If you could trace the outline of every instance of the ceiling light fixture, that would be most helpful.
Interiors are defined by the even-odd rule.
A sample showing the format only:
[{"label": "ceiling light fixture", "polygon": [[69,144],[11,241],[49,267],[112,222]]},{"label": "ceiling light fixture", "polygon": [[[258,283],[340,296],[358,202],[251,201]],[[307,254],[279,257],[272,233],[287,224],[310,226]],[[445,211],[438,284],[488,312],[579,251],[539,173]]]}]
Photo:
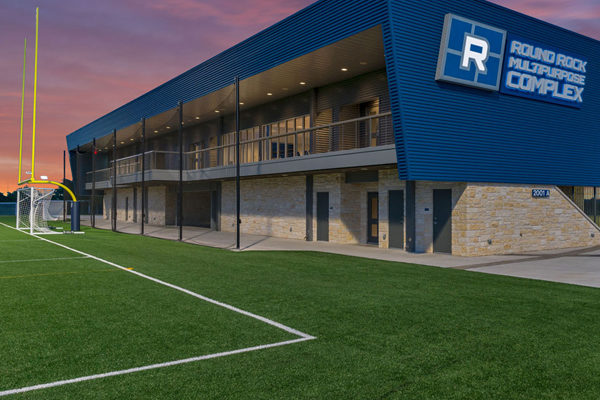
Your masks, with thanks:
[{"label": "ceiling light fixture", "polygon": [[300,85],[306,85],[306,82],[302,81],[303,82],[299,82]]},{"label": "ceiling light fixture", "polygon": [[159,131],[158,130],[154,130],[154,133],[158,133]]},{"label": "ceiling light fixture", "polygon": [[360,65],[367,65],[367,62],[366,61],[362,61],[361,60]]},{"label": "ceiling light fixture", "polygon": [[134,141],[134,138],[130,138],[130,141]]},{"label": "ceiling light fixture", "polygon": [[220,113],[220,110],[215,110],[215,113]]},{"label": "ceiling light fixture", "polygon": [[201,118],[198,116],[196,116],[195,119],[198,120]]},{"label": "ceiling light fixture", "polygon": [[267,96],[271,96],[274,94],[270,92],[269,93],[268,91]]},{"label": "ceiling light fixture", "polygon": [[124,144],[126,142],[122,141],[121,140],[120,144]]},{"label": "ceiling light fixture", "polygon": [[244,102],[240,102],[239,105],[244,105]]},{"label": "ceiling light fixture", "polygon": [[348,70],[348,68],[344,67],[342,68],[341,69],[342,72],[347,72]]}]

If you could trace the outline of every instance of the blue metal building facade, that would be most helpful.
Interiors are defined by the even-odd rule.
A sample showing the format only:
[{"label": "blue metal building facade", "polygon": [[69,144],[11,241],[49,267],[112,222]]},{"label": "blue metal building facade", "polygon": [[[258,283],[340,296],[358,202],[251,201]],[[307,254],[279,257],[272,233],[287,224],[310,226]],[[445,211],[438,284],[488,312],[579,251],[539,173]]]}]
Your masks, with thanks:
[{"label": "blue metal building facade", "polygon": [[[70,134],[66,141],[70,150],[111,132],[175,107],[179,101],[187,102],[230,85],[237,74],[244,79],[377,25],[382,27],[389,87],[393,113],[399,177],[404,180],[419,180],[465,182],[490,182],[600,186],[600,163],[595,162],[600,146],[600,129],[597,122],[600,111],[600,42],[543,22],[482,0],[344,0],[321,0],[97,120]],[[585,56],[589,61],[584,104],[578,109],[435,81],[437,61],[444,20],[446,13],[452,13],[506,30],[511,33]]]}]

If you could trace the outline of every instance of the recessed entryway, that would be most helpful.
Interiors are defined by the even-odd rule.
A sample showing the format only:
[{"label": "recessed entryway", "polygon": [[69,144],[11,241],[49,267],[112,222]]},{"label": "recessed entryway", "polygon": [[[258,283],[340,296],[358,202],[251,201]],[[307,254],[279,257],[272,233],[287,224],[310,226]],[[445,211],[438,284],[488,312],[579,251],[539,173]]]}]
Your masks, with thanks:
[{"label": "recessed entryway", "polygon": [[317,192],[317,241],[329,241],[329,192]]},{"label": "recessed entryway", "polygon": [[368,206],[367,229],[367,243],[374,244],[378,244],[379,226],[379,217],[378,196],[378,192],[368,192],[367,197]]},{"label": "recessed entryway", "polygon": [[450,253],[452,252],[452,220],[451,216],[452,212],[452,189],[433,189],[433,252]]},{"label": "recessed entryway", "polygon": [[404,190],[391,190],[388,197],[389,225],[389,239],[388,243],[390,248],[397,248],[401,249],[404,248]]}]

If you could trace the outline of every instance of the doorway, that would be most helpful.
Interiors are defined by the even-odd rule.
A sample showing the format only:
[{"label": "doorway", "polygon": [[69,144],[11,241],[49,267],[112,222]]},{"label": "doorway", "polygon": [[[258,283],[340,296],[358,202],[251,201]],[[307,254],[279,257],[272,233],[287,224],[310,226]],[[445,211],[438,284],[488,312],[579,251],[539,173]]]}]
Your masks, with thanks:
[{"label": "doorway", "polygon": [[329,241],[329,192],[317,192],[317,241]]},{"label": "doorway", "polygon": [[367,229],[367,243],[374,244],[378,244],[379,223],[378,218],[379,213],[378,206],[378,192],[368,192],[367,197],[368,206]]},{"label": "doorway", "polygon": [[404,190],[391,190],[388,197],[389,223],[389,247],[403,249],[404,247]]},{"label": "doorway", "polygon": [[452,253],[452,220],[451,216],[452,212],[452,189],[433,189],[433,252]]}]

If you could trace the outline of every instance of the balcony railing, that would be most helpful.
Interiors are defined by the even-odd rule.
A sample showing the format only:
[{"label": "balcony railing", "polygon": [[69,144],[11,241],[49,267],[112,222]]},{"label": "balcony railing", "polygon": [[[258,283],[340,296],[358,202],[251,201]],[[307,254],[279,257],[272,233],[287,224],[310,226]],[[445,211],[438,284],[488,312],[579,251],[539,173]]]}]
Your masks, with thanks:
[{"label": "balcony railing", "polygon": [[[363,117],[285,133],[273,134],[260,129],[250,133],[246,130],[240,138],[240,163],[245,164],[275,160],[298,158],[316,154],[394,144],[394,138],[391,113],[383,113],[376,115]],[[142,171],[142,157],[145,156],[146,170],[179,170],[179,152],[153,150],[116,160],[117,176],[134,174]],[[231,140],[232,134],[228,139],[234,142],[208,148],[184,152],[183,170],[194,170],[235,165],[235,142]],[[113,173],[113,161],[110,167],[96,171],[96,182],[110,180]],[[88,172],[86,182],[92,182],[92,172]]]}]

